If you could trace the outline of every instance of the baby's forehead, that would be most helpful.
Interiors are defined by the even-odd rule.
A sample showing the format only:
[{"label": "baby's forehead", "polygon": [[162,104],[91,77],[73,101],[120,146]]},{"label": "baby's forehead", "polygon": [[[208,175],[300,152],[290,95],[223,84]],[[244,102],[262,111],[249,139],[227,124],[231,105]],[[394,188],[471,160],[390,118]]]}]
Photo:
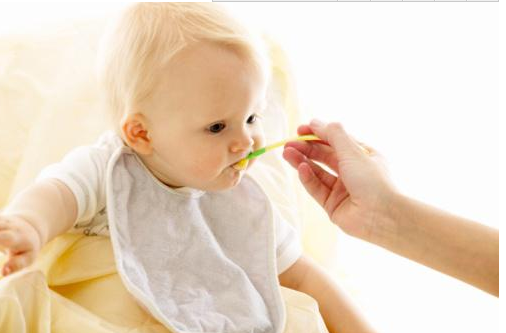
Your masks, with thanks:
[{"label": "baby's forehead", "polygon": [[239,71],[249,71],[252,75],[261,74],[261,69],[256,64],[253,58],[245,53],[232,47],[213,42],[203,41],[198,41],[190,44],[184,47],[175,54],[164,66],[163,70],[173,74],[179,74],[188,75],[195,74],[206,75],[213,74],[217,76],[222,73],[227,73]]},{"label": "baby's forehead", "polygon": [[153,96],[156,102],[164,101],[173,109],[188,113],[188,117],[193,116],[201,118],[208,118],[235,110],[253,109],[257,110],[263,107],[265,96],[265,81],[261,73],[254,70],[253,66],[233,52],[222,47],[206,43],[191,46],[182,50],[175,56],[172,62],[159,72],[160,78],[160,83]]}]

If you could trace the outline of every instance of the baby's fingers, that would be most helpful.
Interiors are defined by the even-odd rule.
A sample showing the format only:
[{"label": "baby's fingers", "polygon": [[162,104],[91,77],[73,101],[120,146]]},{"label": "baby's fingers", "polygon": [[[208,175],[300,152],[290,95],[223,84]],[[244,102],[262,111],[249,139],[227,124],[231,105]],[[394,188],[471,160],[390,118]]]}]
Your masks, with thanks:
[{"label": "baby's fingers", "polygon": [[9,258],[2,270],[2,275],[5,276],[9,274],[27,266],[33,261],[35,255],[33,251],[29,250],[27,251],[28,246],[27,242],[23,240],[19,233],[13,230],[4,228],[5,229],[0,229],[0,250],[8,252]]},{"label": "baby's fingers", "polygon": [[0,229],[0,250],[9,249],[10,249],[18,244],[18,241],[19,237],[16,232],[10,229]]},{"label": "baby's fingers", "polygon": [[35,259],[35,255],[33,251],[27,251],[27,252],[16,254],[11,254],[10,259],[7,261],[2,269],[2,275],[5,276],[17,271],[30,265]]},{"label": "baby's fingers", "polygon": [[3,250],[8,249],[12,253],[19,253],[24,252],[29,250],[33,250],[33,244],[17,230],[13,229],[0,229],[0,250],[5,251]]}]

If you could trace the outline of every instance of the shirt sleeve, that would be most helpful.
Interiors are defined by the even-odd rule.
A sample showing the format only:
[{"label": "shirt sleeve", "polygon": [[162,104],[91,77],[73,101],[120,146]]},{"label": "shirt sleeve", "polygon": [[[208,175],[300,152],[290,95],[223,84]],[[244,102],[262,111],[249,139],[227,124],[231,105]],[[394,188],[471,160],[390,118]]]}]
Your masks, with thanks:
[{"label": "shirt sleeve", "polygon": [[75,196],[78,210],[76,223],[90,220],[101,210],[105,207],[106,202],[105,195],[106,191],[105,184],[105,180],[107,165],[108,161],[115,150],[123,145],[121,138],[113,132],[107,132],[100,137],[98,141],[94,145],[77,147],[71,151],[58,163],[52,164],[43,169],[35,181],[51,178],[57,179],[67,185]]},{"label": "shirt sleeve", "polygon": [[296,230],[291,224],[284,220],[275,207],[273,207],[273,211],[275,226],[276,249],[277,265],[278,275],[282,273],[296,262],[302,254],[303,252],[299,237]]}]

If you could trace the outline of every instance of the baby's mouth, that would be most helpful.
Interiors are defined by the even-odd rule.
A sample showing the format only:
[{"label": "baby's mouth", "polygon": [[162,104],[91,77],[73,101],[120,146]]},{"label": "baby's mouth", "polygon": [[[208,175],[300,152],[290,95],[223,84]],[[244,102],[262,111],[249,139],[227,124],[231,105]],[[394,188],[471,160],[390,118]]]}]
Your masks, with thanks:
[{"label": "baby's mouth", "polygon": [[241,160],[232,166],[235,170],[241,171],[246,169],[249,163],[249,160],[243,159]]},{"label": "baby's mouth", "polygon": [[246,169],[249,163],[249,159],[248,161],[245,157],[239,161],[231,166],[236,170],[241,171]]}]

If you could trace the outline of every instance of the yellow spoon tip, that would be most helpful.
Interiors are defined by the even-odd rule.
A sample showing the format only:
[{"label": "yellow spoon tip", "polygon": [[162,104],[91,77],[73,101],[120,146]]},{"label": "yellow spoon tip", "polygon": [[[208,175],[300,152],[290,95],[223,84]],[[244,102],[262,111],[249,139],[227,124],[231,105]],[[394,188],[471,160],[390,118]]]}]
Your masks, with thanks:
[{"label": "yellow spoon tip", "polygon": [[300,141],[321,140],[315,135],[303,135],[293,138],[284,140],[270,145],[257,150],[251,153],[246,157],[241,160],[232,167],[237,170],[245,170],[248,165],[248,160],[255,158],[267,152],[276,148],[284,145],[288,142],[293,141]]},{"label": "yellow spoon tip", "polygon": [[237,170],[242,170],[246,169],[249,163],[249,160],[245,158],[244,158],[237,163],[233,165],[233,168]]}]

